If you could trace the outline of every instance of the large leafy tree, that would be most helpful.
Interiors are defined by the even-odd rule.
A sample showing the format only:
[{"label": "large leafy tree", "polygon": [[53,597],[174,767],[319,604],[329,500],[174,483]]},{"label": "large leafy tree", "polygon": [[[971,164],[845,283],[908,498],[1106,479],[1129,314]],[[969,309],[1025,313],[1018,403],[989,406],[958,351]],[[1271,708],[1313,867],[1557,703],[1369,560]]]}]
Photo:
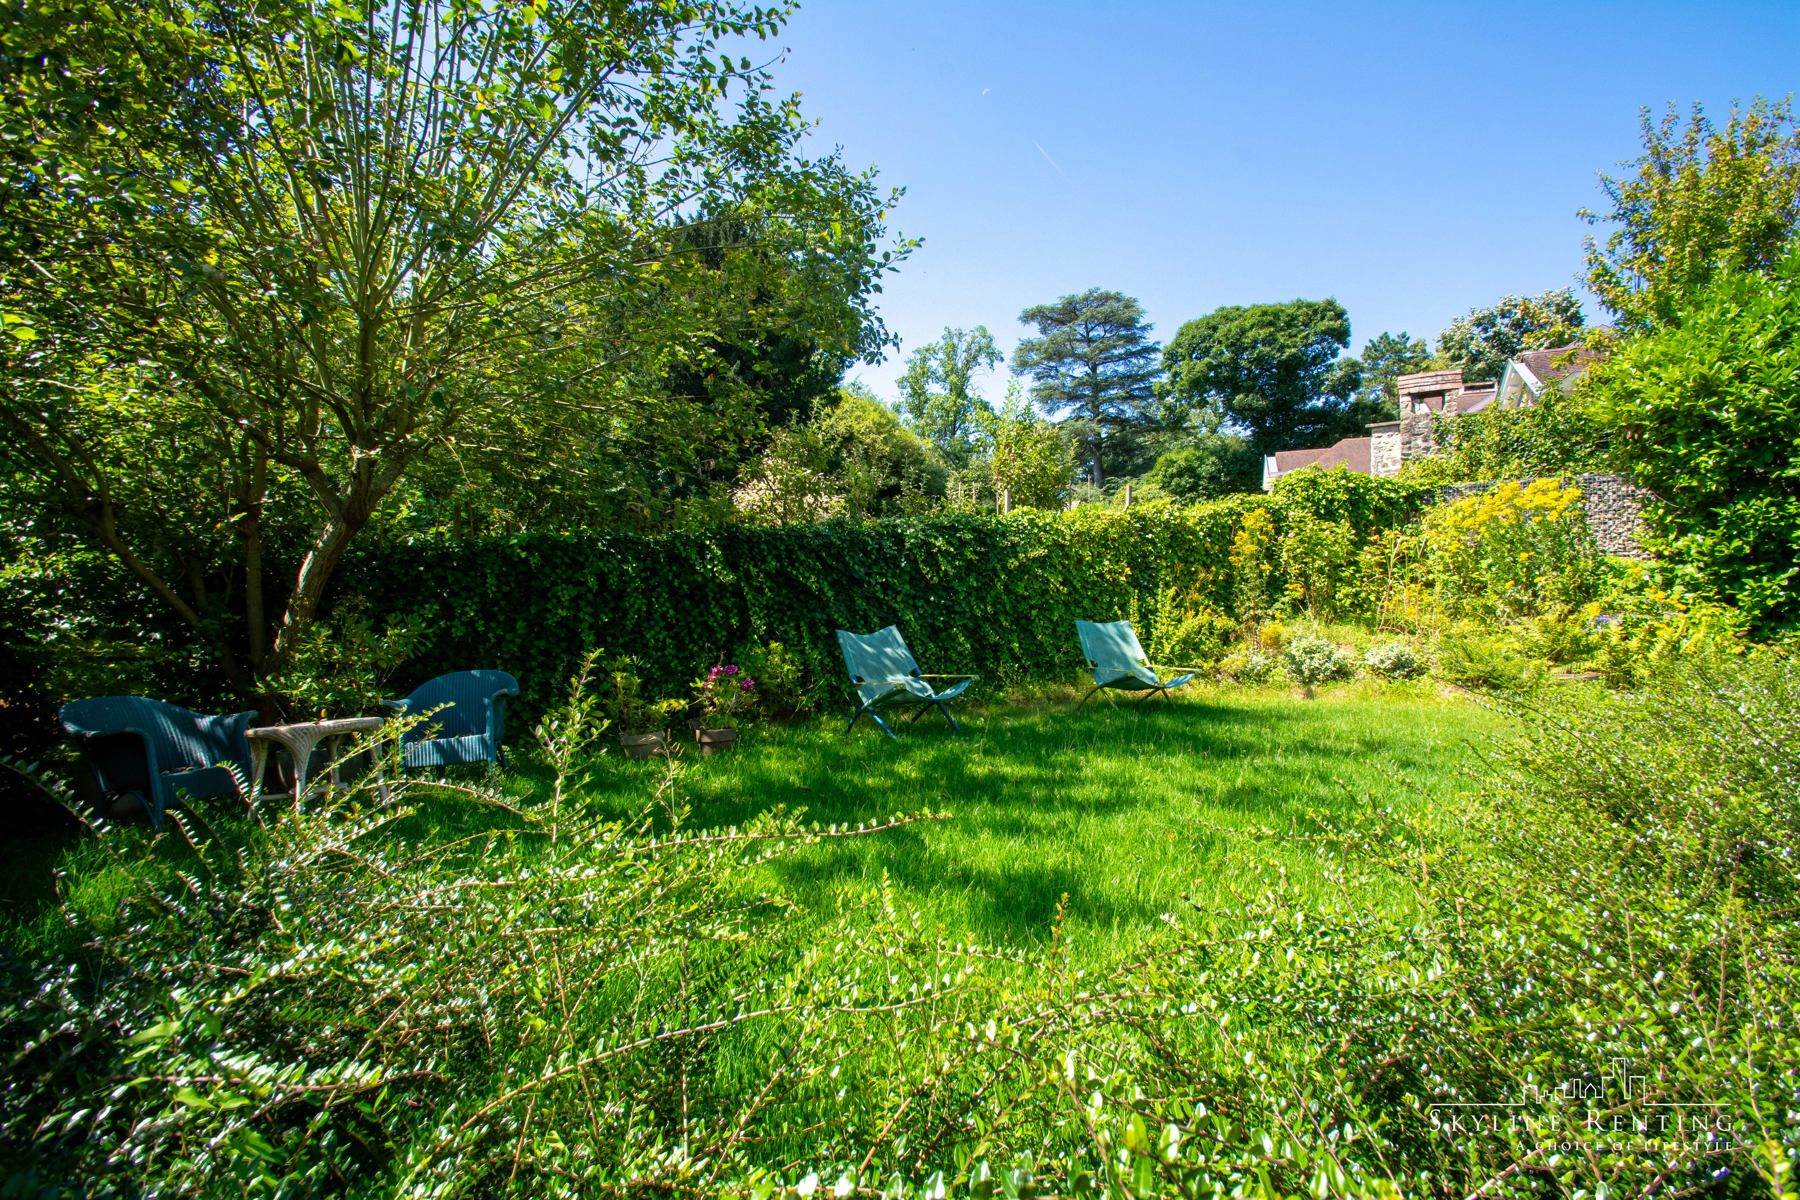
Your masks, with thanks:
[{"label": "large leafy tree", "polygon": [[1250,493],[1260,490],[1262,461],[1244,437],[1217,431],[1194,433],[1167,449],[1159,456],[1146,478],[1174,498],[1190,503],[1210,500],[1234,493]]},{"label": "large leafy tree", "polygon": [[[600,444],[628,450],[633,427],[703,427],[666,404],[668,379],[692,362],[730,369],[717,347],[742,344],[746,319],[780,310],[843,356],[865,352],[874,323],[865,301],[892,256],[877,249],[885,209],[868,178],[796,152],[804,126],[792,102],[772,101],[760,67],[720,53],[725,44],[774,35],[784,13],[727,0],[543,0],[497,7],[442,0],[286,0],[252,7],[174,0],[131,6],[27,0],[0,34],[10,99],[0,113],[0,302],[8,329],[0,392],[7,462],[24,500],[60,514],[183,620],[241,685],[282,668],[352,541],[436,460],[501,477],[514,462],[554,462],[563,446]],[[728,222],[741,263],[787,286],[752,287],[693,252],[695,224]]]},{"label": "large leafy tree", "polygon": [[919,515],[942,503],[949,472],[934,446],[907,427],[867,389],[851,383],[817,406],[811,420],[778,429],[732,497],[739,517],[753,523],[790,524],[814,522],[837,516],[856,518]]},{"label": "large leafy tree", "polygon": [[1508,359],[1524,351],[1567,345],[1578,337],[1585,323],[1580,303],[1570,288],[1550,289],[1534,297],[1507,295],[1491,306],[1475,308],[1452,322],[1438,337],[1437,364],[1447,369],[1461,369],[1466,380],[1497,380]]},{"label": "large leafy tree", "polygon": [[1092,485],[1103,486],[1109,472],[1125,462],[1140,434],[1154,424],[1158,348],[1138,300],[1118,292],[1094,288],[1022,311],[1020,322],[1037,328],[1039,336],[1023,338],[1014,351],[1013,369],[1032,379],[1031,398],[1050,419],[1069,424],[1082,450]]},{"label": "large leafy tree", "polygon": [[915,348],[899,381],[901,410],[919,433],[953,461],[967,461],[971,439],[993,415],[992,405],[973,387],[978,374],[999,364],[1003,358],[986,326],[979,325],[969,331],[947,326],[938,341]]},{"label": "large leafy tree", "polygon": [[1165,352],[1168,397],[1178,409],[1207,416],[1242,431],[1258,454],[1327,443],[1350,429],[1348,402],[1360,378],[1355,360],[1341,357],[1351,335],[1346,310],[1333,299],[1224,307],[1183,324]]},{"label": "large leafy tree", "polygon": [[1646,108],[1641,117],[1644,154],[1629,164],[1632,173],[1601,179],[1611,209],[1580,214],[1591,224],[1612,226],[1604,240],[1586,239],[1587,283],[1624,331],[1641,331],[1670,323],[1678,307],[1722,267],[1764,273],[1779,262],[1800,224],[1800,130],[1790,101],[1774,102],[1759,98],[1745,108],[1734,105],[1723,129],[1716,126],[1696,104],[1684,125],[1673,106],[1657,121]]},{"label": "large leafy tree", "polygon": [[1727,268],[1676,310],[1668,327],[1624,342],[1610,358],[1591,369],[1581,383],[1598,417],[1615,430],[1614,454],[1632,478],[1656,497],[1647,511],[1662,549],[1690,567],[1707,590],[1734,601],[1766,632],[1800,622],[1800,255],[1791,255],[1766,275]]},{"label": "large leafy tree", "polygon": [[1360,369],[1352,407],[1364,423],[1398,418],[1398,395],[1396,381],[1401,376],[1430,369],[1434,357],[1427,343],[1404,332],[1397,334],[1385,332],[1368,341],[1358,358]]},{"label": "large leafy tree", "polygon": [[584,342],[529,364],[534,380],[505,418],[504,434],[462,439],[415,470],[396,509],[408,535],[425,528],[448,533],[625,528],[651,532],[713,523],[730,515],[733,490],[776,432],[806,421],[817,408],[834,401],[843,370],[854,357],[877,357],[885,340],[881,325],[865,309],[867,296],[851,276],[857,257],[808,249],[797,235],[774,237],[726,214],[682,226],[674,250],[659,262],[652,287],[637,286],[622,294],[603,287],[576,296]]},{"label": "large leafy tree", "polygon": [[990,465],[996,500],[1011,507],[1058,508],[1066,501],[1078,469],[1073,446],[1064,430],[1039,418],[1015,377],[1009,380],[1006,397],[999,411],[989,420]]}]

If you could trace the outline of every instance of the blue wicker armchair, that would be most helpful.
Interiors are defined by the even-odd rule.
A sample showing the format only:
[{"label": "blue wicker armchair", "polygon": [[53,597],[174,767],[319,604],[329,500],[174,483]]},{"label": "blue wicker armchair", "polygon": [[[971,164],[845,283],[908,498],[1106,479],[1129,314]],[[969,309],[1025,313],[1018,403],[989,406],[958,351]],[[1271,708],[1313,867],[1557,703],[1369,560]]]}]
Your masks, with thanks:
[{"label": "blue wicker armchair", "polygon": [[403,699],[382,702],[396,714],[429,714],[402,735],[403,762],[407,768],[436,767],[478,762],[507,763],[502,744],[506,701],[519,695],[518,681],[505,671],[475,670],[442,675],[425,683]]},{"label": "blue wicker armchair", "polygon": [[238,781],[224,764],[230,764],[254,791],[259,782],[250,779],[252,758],[245,732],[255,714],[249,711],[225,715],[203,715],[175,705],[143,697],[100,697],[72,701],[61,708],[60,719],[95,773],[103,797],[108,800],[133,795],[140,797],[153,825],[160,827],[165,808],[179,805],[182,797],[197,799],[239,795]]}]

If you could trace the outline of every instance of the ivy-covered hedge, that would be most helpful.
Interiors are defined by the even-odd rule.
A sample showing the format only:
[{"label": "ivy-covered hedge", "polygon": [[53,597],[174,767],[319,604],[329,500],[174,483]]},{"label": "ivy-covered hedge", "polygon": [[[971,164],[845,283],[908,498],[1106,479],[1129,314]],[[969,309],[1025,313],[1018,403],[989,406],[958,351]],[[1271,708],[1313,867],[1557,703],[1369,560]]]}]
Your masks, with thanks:
[{"label": "ivy-covered hedge", "polygon": [[401,683],[449,670],[495,666],[519,676],[523,716],[535,715],[563,686],[580,654],[592,646],[641,658],[647,685],[671,696],[712,662],[778,641],[798,658],[818,699],[845,699],[835,628],[865,631],[897,623],[926,671],[977,674],[996,684],[1077,675],[1081,667],[1072,621],[1132,617],[1148,642],[1161,596],[1172,588],[1234,616],[1234,582],[1233,542],[1245,513],[1268,511],[1277,534],[1254,567],[1281,588],[1280,531],[1307,518],[1343,523],[1359,544],[1375,530],[1406,520],[1429,498],[1430,490],[1341,471],[1307,471],[1283,481],[1275,496],[1235,496],[1187,508],[1154,503],[1125,510],[1086,508],[1070,513],[1019,512],[1006,517],[968,515],[707,532],[663,537],[529,535],[502,539],[382,548],[353,557],[344,566],[337,593],[367,597],[371,610],[418,629],[421,649]]}]

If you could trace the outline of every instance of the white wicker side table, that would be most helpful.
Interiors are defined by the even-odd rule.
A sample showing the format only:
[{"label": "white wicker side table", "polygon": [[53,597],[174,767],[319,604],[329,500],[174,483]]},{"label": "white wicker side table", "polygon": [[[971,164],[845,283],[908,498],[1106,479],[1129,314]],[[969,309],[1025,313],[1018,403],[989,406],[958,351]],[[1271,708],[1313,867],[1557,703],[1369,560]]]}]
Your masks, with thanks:
[{"label": "white wicker side table", "polygon": [[[331,759],[329,768],[330,780],[334,786],[340,783],[336,747],[345,737],[381,730],[385,722],[380,717],[357,717],[250,728],[246,732],[252,754],[253,788],[261,788],[270,749],[277,746],[284,748],[292,763],[295,783],[293,795],[297,805],[306,789],[313,750],[323,742]],[[375,768],[379,786],[385,798],[386,785],[378,757]]]}]

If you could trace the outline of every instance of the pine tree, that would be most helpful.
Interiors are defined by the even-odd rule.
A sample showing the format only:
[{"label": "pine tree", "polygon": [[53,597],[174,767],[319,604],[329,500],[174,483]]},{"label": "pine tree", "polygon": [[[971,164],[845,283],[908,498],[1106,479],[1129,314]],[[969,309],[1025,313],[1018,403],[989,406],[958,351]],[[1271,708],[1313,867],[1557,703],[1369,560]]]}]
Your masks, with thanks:
[{"label": "pine tree", "polygon": [[1031,398],[1048,418],[1069,425],[1079,444],[1092,484],[1097,487],[1132,453],[1142,432],[1152,425],[1161,348],[1151,340],[1140,302],[1121,293],[1096,288],[1024,310],[1019,321],[1036,327],[1040,336],[1023,339],[1015,351],[1013,369],[1032,378]]}]

